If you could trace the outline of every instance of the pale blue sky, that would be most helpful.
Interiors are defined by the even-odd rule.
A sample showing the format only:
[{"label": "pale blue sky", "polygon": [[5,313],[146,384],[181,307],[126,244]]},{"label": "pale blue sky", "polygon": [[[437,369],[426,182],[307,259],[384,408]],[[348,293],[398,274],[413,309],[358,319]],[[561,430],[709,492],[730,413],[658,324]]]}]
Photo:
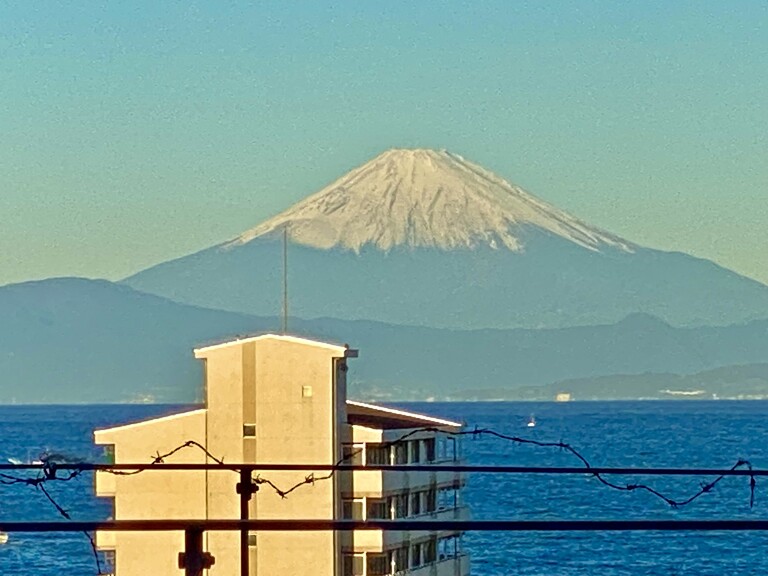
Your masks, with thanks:
[{"label": "pale blue sky", "polygon": [[208,2],[5,2],[0,9],[0,284],[58,275],[120,278],[142,268],[228,239],[321,187],[354,166],[391,147],[442,147],[463,155],[579,217],[638,243],[708,258],[768,283],[768,4],[762,1],[514,2],[488,1],[282,2]]}]

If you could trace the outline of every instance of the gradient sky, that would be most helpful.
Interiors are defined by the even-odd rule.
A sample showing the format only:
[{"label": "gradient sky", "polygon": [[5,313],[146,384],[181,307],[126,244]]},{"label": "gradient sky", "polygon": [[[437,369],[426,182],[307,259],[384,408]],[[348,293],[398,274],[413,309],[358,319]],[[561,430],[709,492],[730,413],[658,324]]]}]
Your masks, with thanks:
[{"label": "gradient sky", "polygon": [[386,149],[394,147],[447,147],[585,220],[643,245],[700,255],[768,284],[768,3],[763,1],[617,2],[480,1],[290,2],[244,2],[4,2],[0,10],[0,284],[61,275],[120,278],[143,268],[224,241],[277,212]]}]

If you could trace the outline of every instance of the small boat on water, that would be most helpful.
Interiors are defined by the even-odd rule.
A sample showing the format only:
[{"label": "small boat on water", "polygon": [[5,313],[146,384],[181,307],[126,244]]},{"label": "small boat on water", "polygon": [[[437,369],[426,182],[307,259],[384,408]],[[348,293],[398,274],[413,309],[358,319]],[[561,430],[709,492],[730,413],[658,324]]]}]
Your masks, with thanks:
[{"label": "small boat on water", "polygon": [[527,423],[527,427],[532,428],[536,426],[536,423],[534,415],[531,415]]},{"label": "small boat on water", "polygon": [[44,463],[42,460],[37,459],[24,461],[16,458],[9,457],[7,460],[10,464],[17,465],[40,465]]},{"label": "small boat on water", "polygon": [[36,458],[31,458],[31,451],[28,451],[26,461],[18,458],[8,457],[7,460],[10,464],[17,465],[39,465],[44,463],[40,457]]},{"label": "small boat on water", "polygon": [[9,537],[8,533],[2,532],[0,530],[0,545],[5,544],[8,542]]}]

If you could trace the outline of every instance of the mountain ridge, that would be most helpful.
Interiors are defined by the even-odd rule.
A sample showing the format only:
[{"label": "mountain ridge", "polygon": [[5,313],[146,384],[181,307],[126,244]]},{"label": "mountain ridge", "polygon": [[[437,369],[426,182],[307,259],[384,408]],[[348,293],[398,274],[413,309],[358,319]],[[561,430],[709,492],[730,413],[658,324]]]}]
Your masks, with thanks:
[{"label": "mountain ridge", "polygon": [[515,388],[495,388],[458,391],[452,395],[451,400],[456,401],[551,401],[558,395],[567,395],[570,400],[592,401],[623,400],[768,400],[768,362],[751,364],[723,366],[690,374],[648,372],[637,374],[613,374],[589,378],[567,379],[544,385]]},{"label": "mountain ridge", "polygon": [[[61,279],[0,286],[0,402],[105,402],[125,401],[187,402],[200,400],[203,382],[201,368],[191,349],[232,338],[279,330],[279,317],[256,317],[183,305],[104,280]],[[726,327],[679,328],[652,321],[538,330],[521,328],[508,330],[487,329],[467,331],[335,319],[305,320],[291,317],[288,328],[295,335],[348,344],[362,351],[349,370],[350,391],[358,397],[402,400],[451,397],[460,392],[508,386],[544,385],[566,379],[650,372],[692,373],[721,366],[768,362],[768,319]]]}]

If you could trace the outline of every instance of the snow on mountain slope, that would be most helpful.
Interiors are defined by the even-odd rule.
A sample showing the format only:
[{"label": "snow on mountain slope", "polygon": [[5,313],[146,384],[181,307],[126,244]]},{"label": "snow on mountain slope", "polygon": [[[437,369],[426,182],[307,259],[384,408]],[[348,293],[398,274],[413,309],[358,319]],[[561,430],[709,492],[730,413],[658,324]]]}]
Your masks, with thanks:
[{"label": "snow on mountain slope", "polygon": [[608,246],[632,252],[632,244],[589,225],[536,198],[481,167],[447,151],[394,149],[386,152],[350,172],[320,191],[228,243],[223,247],[236,247],[287,228],[292,242],[321,249],[340,248],[358,252],[367,245],[386,251],[399,246],[436,248],[446,250],[487,246],[519,252],[525,248],[520,232],[524,226],[532,226],[564,238],[593,251]]}]

